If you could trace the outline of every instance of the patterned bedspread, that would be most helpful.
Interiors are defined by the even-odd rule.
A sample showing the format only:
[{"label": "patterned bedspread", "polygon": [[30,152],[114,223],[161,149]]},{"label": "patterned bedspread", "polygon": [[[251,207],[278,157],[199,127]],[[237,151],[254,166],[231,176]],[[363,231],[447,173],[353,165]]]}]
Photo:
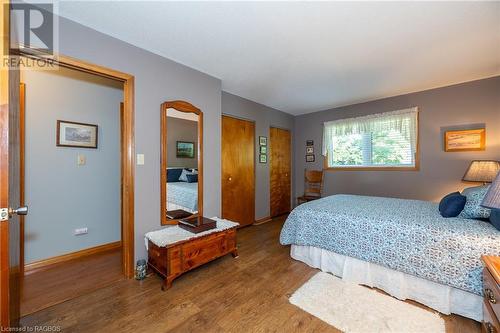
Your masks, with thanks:
[{"label": "patterned bedspread", "polygon": [[283,245],[292,244],[314,246],[377,264],[409,274],[477,294],[482,295],[482,265],[480,259],[481,254],[500,255],[500,231],[496,230],[490,223],[477,220],[441,217],[436,203],[423,201],[349,195],[335,195],[298,206],[290,213],[281,231],[280,240]]},{"label": "patterned bedspread", "polygon": [[167,201],[177,205],[185,207],[194,212],[198,210],[198,198],[197,194],[198,188],[198,183],[196,182],[191,183],[185,182],[168,182],[167,185]]}]

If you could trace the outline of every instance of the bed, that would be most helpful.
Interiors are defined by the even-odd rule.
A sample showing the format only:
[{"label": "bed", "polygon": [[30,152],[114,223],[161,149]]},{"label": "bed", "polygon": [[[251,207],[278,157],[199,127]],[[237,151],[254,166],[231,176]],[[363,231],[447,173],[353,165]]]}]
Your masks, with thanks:
[{"label": "bed", "polygon": [[180,209],[193,213],[198,212],[198,183],[196,182],[191,183],[185,182],[167,182],[167,211],[175,210]]},{"label": "bed", "polygon": [[484,254],[500,255],[500,232],[487,222],[478,220],[440,217],[437,203],[424,201],[350,195],[334,195],[298,206],[290,213],[281,231],[280,242],[284,245],[291,245],[291,256],[310,265],[332,273],[344,279],[379,288],[400,299],[413,299],[445,314],[454,313],[477,320],[482,319],[482,267],[480,256]]}]

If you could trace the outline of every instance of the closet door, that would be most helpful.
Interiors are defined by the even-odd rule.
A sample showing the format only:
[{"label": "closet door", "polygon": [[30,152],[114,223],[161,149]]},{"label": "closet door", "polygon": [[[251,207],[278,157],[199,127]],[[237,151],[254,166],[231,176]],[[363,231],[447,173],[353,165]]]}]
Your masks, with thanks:
[{"label": "closet door", "polygon": [[255,222],[255,151],[254,145],[255,141],[255,123],[227,116],[222,116],[222,217],[229,220],[239,222],[241,226],[252,224]]},{"label": "closet door", "polygon": [[270,188],[270,209],[271,217],[278,216],[290,212],[291,208],[291,135],[289,130],[270,127],[270,132]]}]

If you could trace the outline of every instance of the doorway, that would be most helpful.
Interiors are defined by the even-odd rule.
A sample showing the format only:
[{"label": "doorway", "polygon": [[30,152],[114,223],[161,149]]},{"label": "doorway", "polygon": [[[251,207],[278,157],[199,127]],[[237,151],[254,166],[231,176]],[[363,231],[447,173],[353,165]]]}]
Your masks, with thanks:
[{"label": "doorway", "polygon": [[[20,146],[19,133],[21,129],[19,116],[20,92],[19,69],[14,66],[7,71],[2,68],[1,73],[2,78],[1,83],[0,144],[2,148],[0,156],[0,181],[2,188],[0,195],[0,201],[2,209],[1,214],[2,220],[0,232],[0,246],[2,254],[0,282],[0,293],[1,327],[17,326],[20,312],[20,289],[22,270],[19,253],[21,240],[19,232],[19,215],[25,209],[17,209],[21,204],[19,192],[21,182],[20,177]],[[128,278],[133,277],[134,267],[134,170],[135,160],[134,137],[134,77],[128,74],[60,55],[51,63],[58,66],[113,79],[123,83],[123,131],[123,153],[121,157],[122,175],[122,186],[121,197],[122,209],[121,213],[122,221],[122,247],[121,270],[123,275]],[[22,54],[37,61],[38,56],[27,53]],[[8,55],[17,62],[17,55]],[[76,277],[74,283],[78,283]]]},{"label": "doorway", "polygon": [[289,130],[272,127],[270,129],[270,209],[271,217],[274,217],[285,214],[290,212],[291,208],[291,135]]},{"label": "doorway", "polygon": [[21,300],[21,317],[110,284],[123,278],[122,267],[121,176],[122,117],[120,105],[123,99],[123,83],[118,81],[60,66],[57,71],[21,68],[20,107],[21,203],[30,203],[30,215],[21,218],[20,224]]},{"label": "doorway", "polygon": [[222,160],[222,217],[240,223],[240,226],[252,225],[255,221],[255,123],[251,121],[241,119],[223,115],[222,118],[222,150],[221,154]]}]

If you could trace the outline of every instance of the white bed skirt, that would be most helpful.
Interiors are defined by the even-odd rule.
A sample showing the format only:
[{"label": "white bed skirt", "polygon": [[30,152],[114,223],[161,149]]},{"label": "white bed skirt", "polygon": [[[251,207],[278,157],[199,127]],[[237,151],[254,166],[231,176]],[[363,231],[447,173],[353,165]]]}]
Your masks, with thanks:
[{"label": "white bed skirt", "polygon": [[380,289],[401,300],[409,299],[414,300],[444,314],[457,314],[480,322],[483,318],[482,309],[482,297],[462,290],[430,281],[365,261],[342,255],[326,250],[310,246],[291,245],[291,257],[308,265],[336,275],[344,280]]}]

